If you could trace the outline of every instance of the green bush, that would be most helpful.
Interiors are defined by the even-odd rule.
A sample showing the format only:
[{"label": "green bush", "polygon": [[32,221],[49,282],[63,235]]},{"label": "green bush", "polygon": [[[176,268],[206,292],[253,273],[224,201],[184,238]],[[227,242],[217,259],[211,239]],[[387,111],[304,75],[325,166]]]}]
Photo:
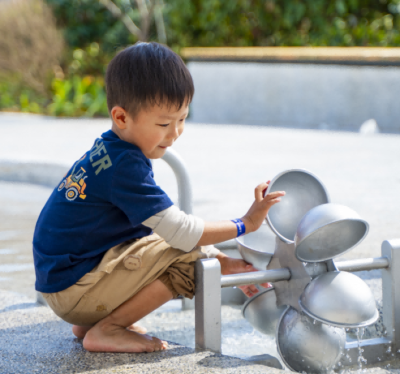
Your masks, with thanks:
[{"label": "green bush", "polygon": [[49,114],[57,116],[83,116],[92,117],[96,115],[108,116],[108,112],[105,92],[104,87],[104,80],[101,78],[95,78],[91,76],[80,77],[78,76],[74,76],[68,80],[54,79],[52,83],[53,98],[51,103],[47,109]]},{"label": "green bush", "polygon": [[54,78],[51,85],[50,95],[51,99],[45,98],[33,90],[11,81],[2,80],[0,84],[0,110],[37,113],[46,114],[57,116],[91,117],[96,116],[108,116],[106,97],[103,78],[96,78],[92,76],[87,76],[81,77],[76,75],[66,79]]},{"label": "green bush", "polygon": [[[52,9],[57,21],[58,26],[63,30],[65,39],[71,49],[80,48],[85,48],[89,43],[96,42],[100,42],[103,50],[109,53],[115,53],[116,49],[127,45],[136,41],[126,29],[124,25],[111,14],[105,7],[100,4],[98,0],[46,0]],[[124,1],[117,0],[116,2],[123,10],[128,10]]]},{"label": "green bush", "polygon": [[28,86],[16,75],[0,76],[0,110],[37,113],[43,113],[43,109],[48,102],[48,99],[43,95]]},{"label": "green bush", "polygon": [[188,46],[400,46],[400,0],[334,0],[252,0],[233,0],[229,1],[219,0],[169,0],[166,12],[166,24],[169,43],[176,49]]},{"label": "green bush", "polygon": [[[165,0],[164,16],[167,33],[168,43],[175,50],[188,46],[396,46],[400,45],[400,0],[223,0]],[[59,25],[64,29],[65,37],[71,47],[83,48],[90,42],[97,42],[104,51],[114,54],[115,50],[135,41],[134,37],[96,0],[47,0],[55,12]],[[117,5],[128,12],[132,12],[127,0],[114,0]],[[153,28],[151,39],[156,41],[156,33]]]}]

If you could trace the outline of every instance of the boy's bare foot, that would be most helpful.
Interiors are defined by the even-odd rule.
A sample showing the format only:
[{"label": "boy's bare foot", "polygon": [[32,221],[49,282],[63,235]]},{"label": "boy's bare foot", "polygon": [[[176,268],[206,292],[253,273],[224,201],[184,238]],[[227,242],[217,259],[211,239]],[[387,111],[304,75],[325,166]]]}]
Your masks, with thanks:
[{"label": "boy's bare foot", "polygon": [[[72,330],[73,334],[79,339],[84,339],[84,338],[86,334],[92,327],[82,326],[73,325]],[[128,330],[136,332],[140,334],[144,334],[148,331],[147,330],[146,328],[138,324],[133,324],[127,328]]]},{"label": "boy's bare foot", "polygon": [[140,334],[146,334],[147,330],[145,327],[138,324],[132,324],[131,326],[127,327],[128,330],[136,332]]},{"label": "boy's bare foot", "polygon": [[157,338],[131,331],[121,326],[103,323],[100,321],[86,333],[83,341],[83,345],[86,350],[93,352],[124,352],[128,353],[135,352],[150,352],[159,351],[168,348],[168,343]]}]

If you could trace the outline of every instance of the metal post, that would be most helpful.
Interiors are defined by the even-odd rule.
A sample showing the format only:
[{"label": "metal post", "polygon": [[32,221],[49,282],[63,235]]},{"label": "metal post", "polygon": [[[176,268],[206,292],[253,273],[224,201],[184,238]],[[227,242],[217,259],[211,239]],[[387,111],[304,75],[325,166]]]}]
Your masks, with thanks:
[{"label": "metal post", "polygon": [[[170,166],[174,173],[177,181],[178,193],[178,204],[179,208],[187,214],[193,214],[192,203],[192,189],[189,174],[187,170],[186,166],[182,158],[177,152],[170,148],[168,148],[162,159]],[[182,310],[194,309],[194,301],[187,298],[183,298],[182,301]]]},{"label": "metal post", "polygon": [[196,261],[195,270],[196,289],[195,306],[195,344],[196,348],[210,350],[221,354],[221,284],[220,286],[221,273],[220,262],[216,259],[204,259]]},{"label": "metal post", "polygon": [[395,239],[393,240],[387,240],[382,243],[382,256],[388,257],[390,264],[389,268],[382,270],[382,291],[383,313],[383,322],[387,330],[387,337],[392,341],[393,349],[393,353],[400,349],[400,268],[400,239]]},{"label": "metal post", "polygon": [[175,175],[177,181],[178,191],[178,202],[179,208],[187,214],[192,214],[192,189],[190,179],[185,164],[183,160],[177,152],[172,149],[168,148],[166,152],[162,158],[172,169]]}]

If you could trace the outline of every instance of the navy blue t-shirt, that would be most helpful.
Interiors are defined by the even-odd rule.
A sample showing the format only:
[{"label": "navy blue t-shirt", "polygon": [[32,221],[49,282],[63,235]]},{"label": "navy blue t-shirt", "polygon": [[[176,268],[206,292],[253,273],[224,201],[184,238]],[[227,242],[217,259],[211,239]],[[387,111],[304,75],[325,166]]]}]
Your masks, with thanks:
[{"label": "navy blue t-shirt", "polygon": [[156,185],[150,160],[146,158],[137,146],[121,140],[113,131],[109,130],[96,140],[91,150],[84,154],[72,167],[55,189],[44,207],[37,222],[33,240],[33,251],[36,276],[35,290],[46,293],[59,292],[73,285],[84,275],[92,270],[101,260],[107,250],[116,245],[130,239],[143,237],[151,234],[151,229],[140,223],[174,204],[162,189]]}]

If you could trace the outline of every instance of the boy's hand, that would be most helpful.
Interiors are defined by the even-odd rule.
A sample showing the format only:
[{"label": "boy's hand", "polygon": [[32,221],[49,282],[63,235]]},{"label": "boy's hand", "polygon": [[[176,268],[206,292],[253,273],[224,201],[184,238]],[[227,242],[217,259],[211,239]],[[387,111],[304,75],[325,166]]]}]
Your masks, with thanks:
[{"label": "boy's hand", "polygon": [[[221,274],[224,275],[242,273],[257,271],[254,267],[243,260],[231,258],[221,253],[216,257],[219,261],[221,266]],[[247,285],[243,286],[238,287],[246,296],[251,297],[259,292],[259,291],[255,285]],[[265,288],[273,287],[268,283],[264,283],[260,285]]]},{"label": "boy's hand", "polygon": [[266,182],[267,183],[262,183],[255,188],[255,200],[247,213],[241,219],[245,225],[246,229],[246,233],[254,232],[260,227],[266,217],[269,210],[273,205],[281,201],[280,197],[285,195],[285,191],[278,191],[267,194],[265,197],[263,195],[268,187],[270,181]]}]

